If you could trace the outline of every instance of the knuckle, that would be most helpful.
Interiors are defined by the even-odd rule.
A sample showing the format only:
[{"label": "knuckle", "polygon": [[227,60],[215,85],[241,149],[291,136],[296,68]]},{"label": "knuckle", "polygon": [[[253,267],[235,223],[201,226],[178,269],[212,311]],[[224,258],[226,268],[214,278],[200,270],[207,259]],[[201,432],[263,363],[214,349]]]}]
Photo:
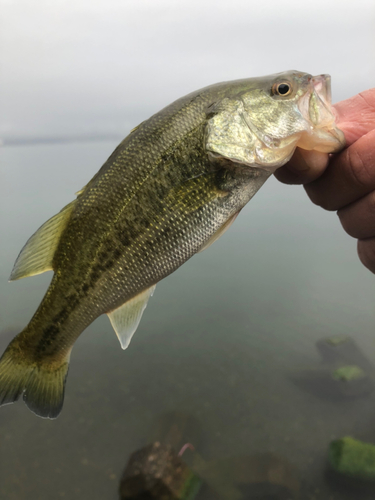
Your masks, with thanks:
[{"label": "knuckle", "polygon": [[[370,235],[375,234],[375,227],[372,222],[375,215],[375,191],[372,191],[365,197],[356,202],[342,208],[337,211],[337,214],[343,228],[348,234],[354,238],[359,238],[370,237]],[[371,233],[370,225],[373,229]],[[367,234],[367,236],[363,235]]]},{"label": "knuckle", "polygon": [[364,159],[360,151],[354,147],[347,149],[347,153],[348,174],[351,181],[357,186],[361,188],[365,188],[374,183],[374,176],[373,165],[369,165]]},{"label": "knuckle", "polygon": [[375,238],[370,239],[360,240],[359,239],[357,249],[359,258],[363,265],[375,274]]},{"label": "knuckle", "polygon": [[317,188],[313,182],[304,186],[306,192],[311,201],[316,205],[328,211],[333,211],[338,209],[332,202],[330,198],[326,196],[324,191],[318,187]]},{"label": "knuckle", "polygon": [[338,210],[337,214],[339,218],[341,224],[343,228],[347,234],[354,238],[357,238],[358,236],[356,233],[356,228],[354,227],[353,226],[350,214],[348,214],[348,209],[344,208],[345,209]]},{"label": "knuckle", "polygon": [[359,98],[363,101],[364,106],[367,108],[371,111],[375,111],[375,94],[374,89],[369,89],[369,90],[361,92],[358,94]]},{"label": "knuckle", "polygon": [[373,215],[375,215],[375,190],[374,190],[367,195],[368,201],[368,208],[369,212]]},{"label": "knuckle", "polygon": [[330,211],[336,211],[338,207],[337,208],[337,204],[333,203],[330,199],[323,199],[319,205],[319,206],[325,210]]}]

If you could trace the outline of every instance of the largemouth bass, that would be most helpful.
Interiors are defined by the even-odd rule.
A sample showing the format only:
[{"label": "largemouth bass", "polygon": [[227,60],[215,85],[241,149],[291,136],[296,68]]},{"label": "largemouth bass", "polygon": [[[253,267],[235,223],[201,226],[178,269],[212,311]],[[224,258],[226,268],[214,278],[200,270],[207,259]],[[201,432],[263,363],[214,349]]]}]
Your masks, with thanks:
[{"label": "largemouth bass", "polygon": [[220,83],[192,93],[176,101],[135,128],[116,149],[89,183],[77,194],[77,198],[44,224],[28,241],[16,261],[10,279],[14,280],[52,270],[54,274],[50,285],[39,307],[28,325],[8,346],[0,361],[0,404],[12,403],[22,395],[27,406],[40,417],[56,418],[61,411],[71,350],[78,336],[100,315],[107,314],[123,348],[128,346],[157,283],[174,271],[196,253],[206,248],[223,234],[246,204],[274,171],[288,161],[297,146],[324,152],[336,152],[344,146],[344,134],[336,127],[331,105],[329,75],[312,76],[295,70],[270,76]]}]

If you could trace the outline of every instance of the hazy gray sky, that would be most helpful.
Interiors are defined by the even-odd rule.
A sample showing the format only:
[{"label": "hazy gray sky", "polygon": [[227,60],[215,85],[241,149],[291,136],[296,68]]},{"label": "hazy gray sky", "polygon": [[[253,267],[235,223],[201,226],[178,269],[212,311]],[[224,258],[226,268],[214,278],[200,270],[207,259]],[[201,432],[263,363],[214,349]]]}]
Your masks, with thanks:
[{"label": "hazy gray sky", "polygon": [[138,123],[177,98],[195,89],[220,81],[272,73],[290,69],[296,69],[316,74],[329,72],[332,76],[334,102],[375,85],[375,0],[268,0],[264,2],[257,0],[58,0],[0,0],[1,13],[0,38],[1,44],[0,65],[0,138],[70,136],[96,134],[114,134],[122,136]]}]

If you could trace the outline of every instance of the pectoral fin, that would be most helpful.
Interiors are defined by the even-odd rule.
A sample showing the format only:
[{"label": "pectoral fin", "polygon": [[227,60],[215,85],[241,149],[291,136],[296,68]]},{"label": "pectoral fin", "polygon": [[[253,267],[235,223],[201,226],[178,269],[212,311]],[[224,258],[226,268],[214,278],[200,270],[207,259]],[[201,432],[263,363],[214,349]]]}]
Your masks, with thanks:
[{"label": "pectoral fin", "polygon": [[107,314],[116,333],[120,342],[122,349],[126,349],[128,346],[138,326],[149,299],[153,295],[156,285],[152,286],[125,303],[123,305]]},{"label": "pectoral fin", "polygon": [[209,247],[223,235],[229,228],[233,223],[239,213],[240,212],[237,212],[224,223],[211,237],[198,252],[199,253],[205,250]]},{"label": "pectoral fin", "polygon": [[43,224],[29,239],[21,251],[14,265],[9,281],[14,281],[22,278],[39,274],[52,269],[53,258],[62,233],[68,222],[75,202],[73,201],[62,209],[60,212]]}]

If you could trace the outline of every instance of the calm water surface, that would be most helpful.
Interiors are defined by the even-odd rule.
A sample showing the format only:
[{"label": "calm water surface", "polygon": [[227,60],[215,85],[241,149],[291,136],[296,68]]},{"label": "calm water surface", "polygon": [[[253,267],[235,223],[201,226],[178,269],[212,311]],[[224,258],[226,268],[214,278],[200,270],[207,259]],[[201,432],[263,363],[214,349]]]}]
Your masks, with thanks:
[{"label": "calm water surface", "polygon": [[[101,317],[86,330],[74,347],[63,412],[56,421],[38,419],[20,402],[0,409],[0,498],[10,500],[47,500],[63,498],[71,500],[116,500],[120,475],[131,453],[149,442],[151,429],[159,417],[169,411],[180,411],[195,417],[203,432],[197,449],[206,462],[265,453],[285,458],[292,466],[300,484],[299,498],[303,500],[342,500],[360,498],[354,490],[342,490],[326,476],[328,443],[333,439],[348,435],[375,443],[375,393],[355,399],[330,397],[300,380],[306,369],[319,370],[322,362],[314,343],[322,337],[348,334],[375,365],[375,335],[374,328],[375,278],[360,264],[356,254],[356,243],[342,231],[335,214],[327,213],[310,203],[301,187],[282,186],[272,177],[242,212],[230,230],[208,250],[196,256],[171,276],[159,284],[128,350],[123,352],[106,316]],[[7,148],[1,149],[0,218],[1,230],[0,267],[0,352],[4,349],[13,334],[22,329],[36,309],[51,279],[51,273],[11,283],[7,282],[14,261],[29,236],[47,219],[59,211],[92,176],[116,146],[115,142],[88,143]],[[361,499],[375,498],[373,493],[362,492]],[[247,498],[280,498],[276,496],[243,496]]]}]

